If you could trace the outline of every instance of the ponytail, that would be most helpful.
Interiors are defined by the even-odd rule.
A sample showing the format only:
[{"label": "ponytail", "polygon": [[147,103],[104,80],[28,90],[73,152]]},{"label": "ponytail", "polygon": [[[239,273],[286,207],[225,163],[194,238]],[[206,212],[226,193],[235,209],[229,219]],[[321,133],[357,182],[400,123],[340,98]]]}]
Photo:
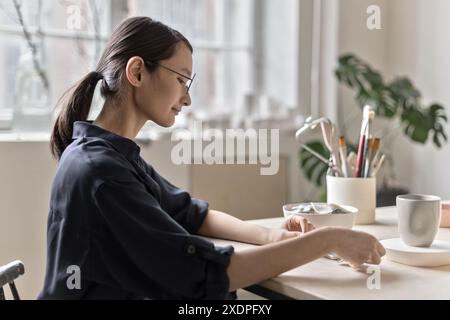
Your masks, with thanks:
[{"label": "ponytail", "polygon": [[97,82],[103,78],[102,74],[95,71],[90,73],[76,85],[64,95],[59,104],[62,104],[62,109],[59,114],[55,123],[51,137],[50,146],[52,154],[55,159],[59,160],[63,152],[72,141],[73,127],[74,122],[79,121],[84,121],[88,118],[93,97]]}]

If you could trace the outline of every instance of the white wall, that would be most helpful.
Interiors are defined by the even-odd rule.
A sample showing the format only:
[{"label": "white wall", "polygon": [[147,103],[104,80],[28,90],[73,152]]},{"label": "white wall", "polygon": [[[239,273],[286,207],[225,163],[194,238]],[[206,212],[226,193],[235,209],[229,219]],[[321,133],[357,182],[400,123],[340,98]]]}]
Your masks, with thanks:
[{"label": "white wall", "polygon": [[[339,36],[338,45],[339,55],[353,53],[368,62],[375,68],[385,74],[387,67],[387,27],[388,21],[382,18],[382,30],[371,31],[366,27],[367,15],[366,11],[369,5],[378,5],[382,10],[382,17],[384,17],[386,12],[387,1],[383,0],[341,0],[339,10]],[[353,142],[358,142],[361,122],[361,112],[354,101],[354,92],[341,85],[339,85],[338,102],[341,107],[339,114],[339,123],[346,126],[350,137],[354,137]]]},{"label": "white wall", "polygon": [[[446,107],[446,114],[450,117],[450,1],[444,0],[395,0],[390,2],[389,18],[390,26],[388,40],[388,69],[391,74],[400,75],[405,75],[411,78],[422,93],[426,103],[438,102]],[[445,145],[441,150],[437,148],[430,142],[425,146],[409,142],[405,143],[405,153],[410,156],[398,169],[399,177],[403,179],[410,177],[411,192],[434,194],[444,199],[450,199],[450,189],[449,185],[450,175],[450,144]],[[446,124],[446,131],[450,134],[450,124]]]},{"label": "white wall", "polygon": [[[30,299],[35,298],[42,285],[45,268],[46,225],[49,197],[49,188],[56,164],[51,159],[48,144],[27,142],[17,143],[0,143],[0,245],[0,266],[16,260],[22,260],[25,265],[25,276],[17,281],[17,287],[22,298]],[[5,290],[8,295],[9,288]]]}]

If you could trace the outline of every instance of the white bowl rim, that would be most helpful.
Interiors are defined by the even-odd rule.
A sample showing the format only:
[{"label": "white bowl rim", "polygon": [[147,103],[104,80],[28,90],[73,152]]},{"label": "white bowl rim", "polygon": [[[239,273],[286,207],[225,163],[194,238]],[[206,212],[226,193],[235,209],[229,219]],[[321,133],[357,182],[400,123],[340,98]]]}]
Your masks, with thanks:
[{"label": "white bowl rim", "polygon": [[[332,213],[325,214],[311,213],[305,213],[299,212],[294,214],[300,215],[317,216],[330,216],[343,215],[352,214],[356,214],[360,211],[355,207],[346,205],[338,205],[351,212],[345,213],[334,214]],[[309,204],[312,202],[302,202],[300,203],[291,203],[283,205],[283,213],[285,213],[285,208],[289,206],[301,205],[302,204]],[[322,202],[314,202],[313,203],[322,204],[326,204],[328,203]]]}]

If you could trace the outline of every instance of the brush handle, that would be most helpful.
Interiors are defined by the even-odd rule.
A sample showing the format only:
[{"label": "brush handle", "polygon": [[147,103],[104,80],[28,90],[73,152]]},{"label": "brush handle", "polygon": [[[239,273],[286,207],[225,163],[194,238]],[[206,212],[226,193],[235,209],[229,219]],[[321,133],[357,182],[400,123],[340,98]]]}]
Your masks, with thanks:
[{"label": "brush handle", "polygon": [[365,135],[361,135],[360,138],[359,144],[357,157],[356,168],[355,177],[361,177],[362,166],[363,166],[364,149],[366,137]]},{"label": "brush handle", "polygon": [[348,168],[347,155],[346,148],[344,147],[340,147],[339,149],[341,164],[342,169],[344,177],[349,177],[349,172]]},{"label": "brush handle", "polygon": [[373,177],[377,175],[379,171],[385,160],[385,155],[383,155],[380,159],[373,171],[372,175]]}]

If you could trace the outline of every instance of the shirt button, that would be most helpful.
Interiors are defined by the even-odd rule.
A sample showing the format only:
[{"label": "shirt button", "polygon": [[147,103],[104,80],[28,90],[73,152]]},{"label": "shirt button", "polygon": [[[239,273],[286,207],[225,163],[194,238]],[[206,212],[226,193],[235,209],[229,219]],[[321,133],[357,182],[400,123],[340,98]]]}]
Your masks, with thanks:
[{"label": "shirt button", "polygon": [[191,244],[191,246],[190,244],[187,248],[187,253],[191,255],[195,254],[196,252],[196,248],[195,246]]}]

